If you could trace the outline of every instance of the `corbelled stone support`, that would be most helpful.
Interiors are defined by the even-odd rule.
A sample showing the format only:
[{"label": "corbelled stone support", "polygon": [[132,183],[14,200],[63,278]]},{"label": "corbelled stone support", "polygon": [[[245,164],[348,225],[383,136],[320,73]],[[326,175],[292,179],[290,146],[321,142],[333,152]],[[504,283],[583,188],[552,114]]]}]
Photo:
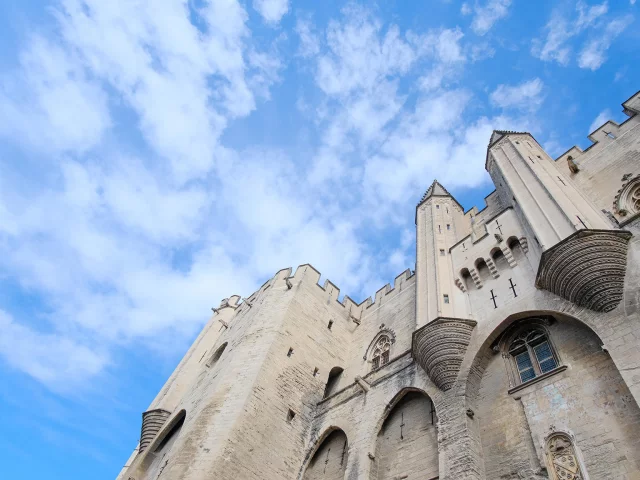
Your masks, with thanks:
[{"label": "corbelled stone support", "polygon": [[139,453],[143,453],[153,440],[159,431],[166,422],[171,413],[169,411],[161,409],[148,410],[142,414],[142,422],[140,442],[139,449]]},{"label": "corbelled stone support", "polygon": [[615,309],[622,299],[626,269],[626,260],[629,240],[632,236],[630,232],[609,230],[591,230],[586,229],[578,231],[544,252],[541,259],[536,279],[536,287],[549,291],[580,306],[599,312],[607,312]]},{"label": "corbelled stone support", "polygon": [[412,353],[417,362],[426,372],[435,385],[443,391],[448,390],[455,382],[465,353],[470,341],[471,333],[477,323],[471,320],[439,317],[413,333],[412,344]]}]

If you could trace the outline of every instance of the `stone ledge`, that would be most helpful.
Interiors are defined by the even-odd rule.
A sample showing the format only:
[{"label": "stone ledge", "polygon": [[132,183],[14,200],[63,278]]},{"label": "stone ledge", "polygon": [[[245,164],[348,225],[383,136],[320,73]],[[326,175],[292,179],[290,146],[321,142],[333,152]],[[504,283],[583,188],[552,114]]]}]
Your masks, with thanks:
[{"label": "stone ledge", "polygon": [[507,391],[509,395],[518,392],[530,386],[548,378],[555,375],[567,370],[568,366],[566,365],[562,365],[550,371],[545,373],[538,376],[533,379],[516,386]]}]

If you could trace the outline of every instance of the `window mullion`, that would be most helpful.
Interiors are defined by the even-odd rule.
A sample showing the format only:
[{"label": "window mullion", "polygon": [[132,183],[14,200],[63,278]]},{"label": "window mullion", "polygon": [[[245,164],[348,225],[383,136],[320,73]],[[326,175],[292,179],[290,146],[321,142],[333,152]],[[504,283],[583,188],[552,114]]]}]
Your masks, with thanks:
[{"label": "window mullion", "polygon": [[532,347],[527,343],[526,345],[529,355],[532,360],[532,364],[536,375],[536,377],[542,374],[542,371],[538,362],[538,359]]}]

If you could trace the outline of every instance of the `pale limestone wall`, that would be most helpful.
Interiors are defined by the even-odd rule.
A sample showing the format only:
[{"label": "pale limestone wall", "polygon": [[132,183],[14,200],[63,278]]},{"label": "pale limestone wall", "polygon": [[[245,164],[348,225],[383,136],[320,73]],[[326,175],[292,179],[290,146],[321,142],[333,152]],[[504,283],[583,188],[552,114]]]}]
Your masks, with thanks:
[{"label": "pale limestone wall", "polygon": [[[602,351],[598,337],[581,323],[571,319],[563,319],[551,325],[548,329],[562,364],[568,366],[567,370],[516,393],[508,394],[509,387],[505,362],[500,354],[492,355],[483,375],[478,395],[477,412],[487,478],[519,478],[517,473],[531,467],[538,469],[544,465],[543,440],[551,425],[574,434],[586,461],[586,466],[591,478],[640,478],[640,410],[607,353]],[[531,446],[539,447],[535,451]]]},{"label": "pale limestone wall", "polygon": [[444,194],[444,190],[438,184],[434,184],[432,188],[441,190],[442,194],[432,195],[420,204],[416,212],[417,236],[416,246],[417,250],[416,270],[424,273],[417,278],[417,311],[418,325],[421,326],[440,316],[457,317],[465,317],[468,313],[468,308],[463,298],[459,297],[455,283],[455,273],[452,267],[449,249],[461,239],[469,234],[469,224],[462,209],[452,197]]},{"label": "pale limestone wall", "polygon": [[355,328],[356,324],[352,323],[354,332],[350,343],[348,361],[343,365],[339,365],[344,368],[338,390],[354,383],[355,376],[366,377],[372,370],[371,355],[372,345],[379,334],[385,334],[394,340],[390,353],[391,359],[408,352],[411,348],[412,333],[416,328],[415,317],[415,275],[409,276],[409,272],[405,272],[396,278],[393,290],[388,285],[377,292],[373,303],[365,303],[366,307],[362,311],[361,324]]},{"label": "pale limestone wall", "polygon": [[[568,219],[577,212],[593,226],[603,218],[597,210],[612,194],[609,182],[599,191],[595,178],[630,169],[640,174],[640,164],[626,160],[637,148],[640,137],[636,116],[619,127],[627,131],[610,142],[603,138],[579,159],[582,170],[570,180],[529,135],[508,134],[493,147],[488,168],[496,185],[483,210],[464,213],[450,195],[434,195],[421,204],[416,212],[417,264],[415,276],[406,271],[359,306],[346,297],[339,303],[339,291],[330,281],[318,286],[320,274],[308,265],[279,272],[243,303],[218,310],[149,408],[169,409],[172,416],[145,453],[132,456],[119,478],[132,480],[193,479],[302,479],[314,455],[319,453],[306,478],[317,478],[320,473],[343,479],[430,478],[438,473],[440,480],[545,478],[543,442],[550,426],[573,435],[591,479],[640,479],[640,414],[640,218],[624,226],[631,231],[623,301],[609,313],[590,311],[534,286],[542,251],[576,229]],[[566,369],[510,395],[505,361],[490,348],[505,330],[517,320],[542,313],[559,319],[549,327],[550,335]],[[441,391],[412,357],[412,334],[437,316],[447,315],[476,320],[453,388]],[[372,371],[370,345],[383,332],[394,339],[388,364]],[[402,401],[410,391],[434,400],[438,429],[425,423],[424,402]],[[478,276],[482,282],[459,282],[462,268],[473,268],[480,257],[492,266]],[[336,366],[344,369],[331,396],[323,399],[328,374]],[[184,410],[185,424],[158,453],[155,449]],[[403,419],[408,433],[406,444],[396,436]],[[213,365],[206,362],[226,342],[226,349]],[[335,429],[342,429],[347,439],[347,452],[336,452],[344,442]],[[449,293],[451,304],[442,303],[443,293]],[[520,246],[509,244],[512,238],[520,239]]]},{"label": "pale limestone wall", "polygon": [[[628,218],[617,214],[614,209],[614,200],[616,195],[625,183],[622,178],[626,174],[637,174],[640,161],[640,115],[636,115],[620,125],[610,121],[601,126],[589,137],[594,143],[584,151],[574,147],[559,157],[556,162],[557,168],[571,178],[572,182],[579,188],[601,209],[611,213],[618,221],[623,222]],[[571,156],[580,169],[579,173],[569,173],[567,161],[567,156]],[[604,131],[612,133],[616,138],[612,139],[602,133]]]},{"label": "pale limestone wall", "polygon": [[304,480],[343,480],[345,473],[348,460],[348,445],[347,438],[343,431],[339,430],[334,430],[329,435],[316,452],[307,469],[304,476]]},{"label": "pale limestone wall", "polygon": [[437,418],[433,410],[431,400],[420,392],[410,392],[401,399],[391,412],[385,421],[378,435],[375,455],[376,459],[374,471],[370,477],[379,480],[393,480],[404,477],[408,478],[415,477],[429,479],[437,477],[439,473],[438,465]]}]

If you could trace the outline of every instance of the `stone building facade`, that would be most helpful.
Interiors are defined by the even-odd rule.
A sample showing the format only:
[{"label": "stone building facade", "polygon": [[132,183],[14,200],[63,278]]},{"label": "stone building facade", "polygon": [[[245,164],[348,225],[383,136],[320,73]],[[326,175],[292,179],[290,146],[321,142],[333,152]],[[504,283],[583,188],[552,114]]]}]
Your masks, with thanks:
[{"label": "stone building facade", "polygon": [[416,273],[408,270],[359,305],[328,281],[319,286],[320,273],[310,265],[280,271],[249,297],[225,298],[142,418],[141,440],[118,478],[123,480],[358,479],[490,480],[529,479],[640,480],[640,113],[640,91],[622,104],[629,118],[621,124],[607,122],[589,136],[593,144],[584,151],[575,146],[554,161],[529,133],[494,131],[487,150],[486,167],[496,185],[483,208],[466,211],[436,180],[416,207]]}]

